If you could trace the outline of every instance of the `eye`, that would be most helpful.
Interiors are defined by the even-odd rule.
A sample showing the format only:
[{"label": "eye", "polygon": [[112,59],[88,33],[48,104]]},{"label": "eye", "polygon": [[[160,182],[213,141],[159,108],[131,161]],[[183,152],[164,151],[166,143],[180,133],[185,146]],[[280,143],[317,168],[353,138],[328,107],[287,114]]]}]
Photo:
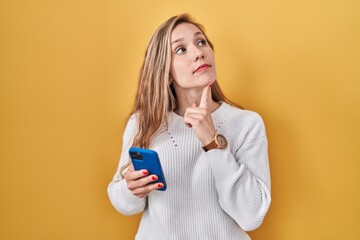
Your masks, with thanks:
[{"label": "eye", "polygon": [[201,46],[207,45],[205,44],[207,43],[205,39],[202,39],[198,41],[198,45]]},{"label": "eye", "polygon": [[186,48],[182,47],[179,47],[175,49],[175,53],[177,54],[181,54],[186,52]]}]

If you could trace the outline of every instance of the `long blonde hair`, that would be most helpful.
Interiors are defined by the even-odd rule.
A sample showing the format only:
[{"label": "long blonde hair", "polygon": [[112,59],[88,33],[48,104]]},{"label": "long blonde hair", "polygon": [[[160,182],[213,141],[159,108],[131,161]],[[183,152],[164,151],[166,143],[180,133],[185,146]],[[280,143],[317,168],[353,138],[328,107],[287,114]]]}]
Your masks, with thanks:
[{"label": "long blonde hair", "polygon": [[[176,97],[175,92],[170,83],[171,47],[171,33],[176,26],[182,23],[189,23],[194,25],[200,29],[204,34],[209,45],[214,51],[214,46],[209,40],[205,33],[204,28],[201,24],[195,22],[191,16],[187,14],[182,14],[177,16],[172,17],[160,26],[155,32],[148,45],[140,72],[138,87],[133,110],[131,114],[136,113],[138,131],[134,138],[133,145],[142,148],[147,148],[150,146],[152,137],[162,123],[166,123],[169,111],[173,111],[176,106]],[[213,101],[222,101],[238,106],[226,98],[222,92],[216,80],[211,87]]]}]

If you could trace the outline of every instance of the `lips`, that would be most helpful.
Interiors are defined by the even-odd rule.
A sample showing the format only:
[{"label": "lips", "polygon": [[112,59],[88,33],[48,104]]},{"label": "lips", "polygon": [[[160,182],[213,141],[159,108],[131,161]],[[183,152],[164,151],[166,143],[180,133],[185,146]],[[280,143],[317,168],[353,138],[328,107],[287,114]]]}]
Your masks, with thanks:
[{"label": "lips", "polygon": [[209,64],[203,64],[199,66],[193,73],[194,75],[194,73],[202,71],[208,69],[206,68],[210,68],[212,66]]}]

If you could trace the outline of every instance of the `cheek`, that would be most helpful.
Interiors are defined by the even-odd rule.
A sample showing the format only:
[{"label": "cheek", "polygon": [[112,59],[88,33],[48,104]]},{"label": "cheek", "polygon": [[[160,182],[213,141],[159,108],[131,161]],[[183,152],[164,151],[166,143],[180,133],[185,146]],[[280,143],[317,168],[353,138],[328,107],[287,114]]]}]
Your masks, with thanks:
[{"label": "cheek", "polygon": [[211,62],[213,63],[211,63],[215,73],[216,75],[216,65],[214,55],[211,56]]},{"label": "cheek", "polygon": [[177,68],[177,62],[173,60],[171,61],[170,70],[170,75],[174,78],[176,78],[177,70],[176,72]]},{"label": "cheek", "polygon": [[174,77],[181,78],[184,74],[188,74],[187,73],[188,66],[187,68],[186,66],[183,62],[179,61],[175,61],[175,63],[174,61],[171,68],[171,72]]},{"label": "cheek", "polygon": [[217,74],[217,70],[215,62],[213,62],[213,67],[215,75]]}]

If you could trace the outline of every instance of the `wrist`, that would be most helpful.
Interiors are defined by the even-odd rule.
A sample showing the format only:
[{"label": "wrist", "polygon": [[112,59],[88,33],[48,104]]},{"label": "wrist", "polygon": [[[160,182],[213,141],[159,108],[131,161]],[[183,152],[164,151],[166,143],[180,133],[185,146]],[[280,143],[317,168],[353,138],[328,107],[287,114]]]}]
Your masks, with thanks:
[{"label": "wrist", "polygon": [[209,144],[213,141],[216,134],[217,133],[214,133],[210,135],[206,138],[206,140],[201,141],[202,145],[205,146]]},{"label": "wrist", "polygon": [[227,147],[228,143],[227,139],[223,135],[219,134],[215,134],[212,141],[210,143],[203,146],[203,150],[206,152],[213,149],[225,149]]}]

